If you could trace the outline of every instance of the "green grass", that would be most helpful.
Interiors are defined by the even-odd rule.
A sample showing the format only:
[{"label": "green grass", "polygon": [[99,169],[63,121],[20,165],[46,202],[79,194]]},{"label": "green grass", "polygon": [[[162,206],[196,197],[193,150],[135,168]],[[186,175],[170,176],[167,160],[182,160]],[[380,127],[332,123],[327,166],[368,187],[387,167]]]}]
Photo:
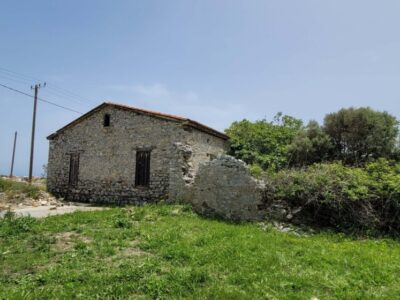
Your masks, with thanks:
[{"label": "green grass", "polygon": [[400,243],[394,240],[356,239],[342,235],[325,233],[299,236],[293,233],[282,233],[270,227],[263,227],[256,224],[232,224],[217,220],[205,219],[194,214],[188,207],[173,205],[151,205],[142,207],[118,208],[92,212],[80,212],[38,220],[30,218],[15,218],[10,214],[0,221],[0,299],[146,299],[167,298],[212,299],[310,299],[314,297],[321,299],[400,299]]},{"label": "green grass", "polygon": [[4,192],[9,196],[10,196],[23,193],[27,195],[28,197],[32,198],[37,199],[41,190],[45,190],[45,187],[34,185],[29,184],[25,182],[18,182],[10,180],[8,180],[0,178],[0,192]]}]

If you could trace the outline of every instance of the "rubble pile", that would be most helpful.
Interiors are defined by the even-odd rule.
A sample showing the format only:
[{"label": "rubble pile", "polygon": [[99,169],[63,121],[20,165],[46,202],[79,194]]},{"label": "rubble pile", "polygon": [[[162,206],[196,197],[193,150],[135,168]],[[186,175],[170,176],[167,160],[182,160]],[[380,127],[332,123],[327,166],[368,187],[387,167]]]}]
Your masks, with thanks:
[{"label": "rubble pile", "polygon": [[[8,191],[0,192],[0,211],[13,210],[19,208],[31,207],[46,206],[51,206],[55,208],[67,205],[71,205],[67,202],[64,202],[62,198],[57,198],[41,189],[35,197],[36,198],[29,197],[29,195],[23,192],[14,191],[10,192]],[[22,177],[15,177],[11,179],[2,177],[2,179],[12,180],[18,182],[25,182],[26,180]],[[38,179],[33,181],[32,184],[38,186],[43,186],[43,180]]]}]

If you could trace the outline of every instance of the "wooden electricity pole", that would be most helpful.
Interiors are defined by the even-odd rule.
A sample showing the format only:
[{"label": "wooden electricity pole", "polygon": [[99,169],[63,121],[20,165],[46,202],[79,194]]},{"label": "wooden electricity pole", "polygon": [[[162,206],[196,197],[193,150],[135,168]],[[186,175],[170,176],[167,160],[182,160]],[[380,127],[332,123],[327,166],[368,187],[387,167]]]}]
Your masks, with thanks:
[{"label": "wooden electricity pole", "polygon": [[15,133],[14,140],[13,149],[12,158],[11,165],[10,176],[8,177],[12,178],[13,176],[14,161],[15,157],[16,146],[17,136],[17,130]]},{"label": "wooden electricity pole", "polygon": [[[29,173],[29,181],[31,184],[32,178],[33,165],[34,151],[35,131],[36,121],[36,115],[38,96],[38,91],[40,87],[41,89],[41,84],[35,84],[35,86],[30,88],[33,89],[34,89],[34,101],[33,114],[32,125],[31,144],[30,154]],[[47,84],[45,83],[44,83],[43,87]]]}]

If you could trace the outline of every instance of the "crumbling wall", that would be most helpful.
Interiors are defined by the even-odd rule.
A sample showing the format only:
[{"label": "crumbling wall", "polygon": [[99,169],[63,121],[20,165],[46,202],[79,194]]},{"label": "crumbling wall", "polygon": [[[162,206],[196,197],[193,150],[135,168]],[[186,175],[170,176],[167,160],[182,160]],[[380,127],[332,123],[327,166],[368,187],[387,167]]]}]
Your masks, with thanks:
[{"label": "crumbling wall", "polygon": [[234,220],[255,220],[263,218],[265,213],[264,204],[264,184],[252,177],[245,163],[232,157],[224,155],[217,158],[211,161],[201,164],[197,173],[193,184],[191,187],[191,202],[194,208],[198,213],[210,216],[214,216]]},{"label": "crumbling wall", "polygon": [[193,153],[192,146],[178,142],[173,144],[173,150],[172,148],[173,155],[170,161],[169,188],[169,193],[168,202],[175,202],[186,203],[190,201],[191,193],[191,185],[193,184],[195,173],[192,160]]},{"label": "crumbling wall", "polygon": [[200,165],[200,164],[208,161],[226,152],[228,145],[228,143],[224,140],[199,131],[186,128],[184,130],[180,131],[179,142],[175,142],[172,147],[171,158],[169,162],[169,190],[168,201],[178,203],[191,203],[192,191],[191,187]]}]

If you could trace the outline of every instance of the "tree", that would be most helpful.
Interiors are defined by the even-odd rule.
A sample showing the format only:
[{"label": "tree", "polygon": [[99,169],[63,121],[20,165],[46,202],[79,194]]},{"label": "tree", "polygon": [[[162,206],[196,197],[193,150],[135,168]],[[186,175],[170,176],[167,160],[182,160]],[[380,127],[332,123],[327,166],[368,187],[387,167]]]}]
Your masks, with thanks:
[{"label": "tree", "polygon": [[290,165],[300,167],[329,160],[332,154],[333,146],[330,138],[323,130],[319,124],[315,121],[310,121],[306,127],[299,131],[299,132],[291,144],[288,149],[288,159]]},{"label": "tree", "polygon": [[396,146],[396,141],[398,134],[398,122],[395,117],[386,112],[375,111],[368,107],[366,108],[356,108],[342,109],[338,112],[329,114],[325,117],[323,131],[331,137],[334,148],[334,158],[341,160],[345,163],[357,165],[362,163],[371,158],[377,158],[381,157],[390,158],[394,153]]},{"label": "tree", "polygon": [[299,130],[302,126],[302,121],[289,116],[278,113],[274,118],[274,122],[269,122],[265,119],[252,122],[245,119],[241,121],[232,123],[230,127],[225,131],[230,137],[230,143],[231,147],[230,154],[238,158],[243,160],[248,164],[261,166],[265,170],[277,170],[287,165],[287,155],[288,147]]},{"label": "tree", "polygon": [[395,161],[400,162],[400,134],[399,134],[393,155],[392,157]]}]

